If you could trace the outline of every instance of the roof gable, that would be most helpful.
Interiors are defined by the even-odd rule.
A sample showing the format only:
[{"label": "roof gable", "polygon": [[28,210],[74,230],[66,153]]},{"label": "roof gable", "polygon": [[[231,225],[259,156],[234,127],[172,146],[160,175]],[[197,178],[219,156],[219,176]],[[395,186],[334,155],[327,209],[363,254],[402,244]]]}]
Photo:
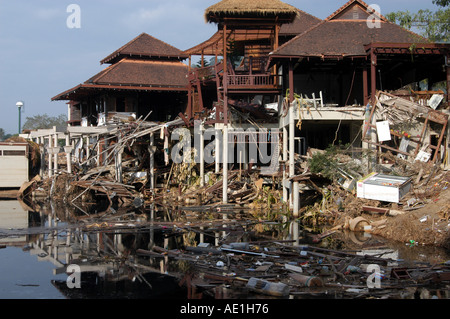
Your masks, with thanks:
[{"label": "roof gable", "polygon": [[373,10],[373,8],[363,1],[359,0],[350,0],[328,17],[325,19],[326,21],[347,20],[366,20],[374,13],[379,19],[383,21],[388,21],[385,17]]},{"label": "roof gable", "polygon": [[100,61],[101,64],[108,63],[116,63],[121,59],[126,56],[145,58],[175,58],[179,60],[182,60],[188,57],[182,52],[182,51],[168,44],[145,33],[143,33],[138,36],[115,51],[104,59]]}]

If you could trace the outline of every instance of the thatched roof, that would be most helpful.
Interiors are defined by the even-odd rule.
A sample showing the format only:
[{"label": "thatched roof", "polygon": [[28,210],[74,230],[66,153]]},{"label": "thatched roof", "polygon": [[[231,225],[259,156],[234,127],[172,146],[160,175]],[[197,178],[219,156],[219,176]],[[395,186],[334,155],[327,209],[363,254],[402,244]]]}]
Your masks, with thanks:
[{"label": "thatched roof", "polygon": [[296,8],[279,0],[223,0],[209,7],[205,11],[205,18],[207,22],[218,22],[217,18],[228,16],[236,17],[237,16],[284,16],[292,19],[296,16],[297,12]]}]

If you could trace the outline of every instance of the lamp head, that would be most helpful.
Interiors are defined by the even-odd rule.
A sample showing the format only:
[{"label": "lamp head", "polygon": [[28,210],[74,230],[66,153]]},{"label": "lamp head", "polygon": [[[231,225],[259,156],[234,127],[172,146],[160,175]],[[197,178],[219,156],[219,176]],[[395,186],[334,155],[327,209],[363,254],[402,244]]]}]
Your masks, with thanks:
[{"label": "lamp head", "polygon": [[24,103],[22,101],[18,101],[16,104],[17,107],[19,108],[23,107]]}]

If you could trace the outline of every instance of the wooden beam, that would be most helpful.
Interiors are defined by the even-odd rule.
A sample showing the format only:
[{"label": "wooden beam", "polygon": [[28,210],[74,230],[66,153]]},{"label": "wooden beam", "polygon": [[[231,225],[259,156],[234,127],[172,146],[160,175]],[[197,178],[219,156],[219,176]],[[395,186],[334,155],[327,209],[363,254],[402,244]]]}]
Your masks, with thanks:
[{"label": "wooden beam", "polygon": [[223,104],[224,124],[227,125],[228,123],[228,102],[227,81],[228,83],[227,74],[227,68],[228,70],[227,61],[227,28],[226,24],[224,24],[223,29],[223,79],[223,84],[222,82],[224,95],[223,98]]},{"label": "wooden beam", "polygon": [[448,55],[447,56],[446,62],[447,68],[446,67],[447,74],[447,103],[450,103],[450,54]]},{"label": "wooden beam", "polygon": [[364,105],[367,105],[369,102],[368,85],[368,76],[367,67],[366,64],[363,68],[363,97]]},{"label": "wooden beam", "polygon": [[372,106],[375,107],[376,97],[376,74],[377,58],[376,54],[375,54],[373,49],[371,49],[371,60],[370,58],[371,64],[371,98]]},{"label": "wooden beam", "polygon": [[294,77],[293,73],[294,67],[294,63],[291,59],[289,62],[289,103],[292,103],[294,99]]}]

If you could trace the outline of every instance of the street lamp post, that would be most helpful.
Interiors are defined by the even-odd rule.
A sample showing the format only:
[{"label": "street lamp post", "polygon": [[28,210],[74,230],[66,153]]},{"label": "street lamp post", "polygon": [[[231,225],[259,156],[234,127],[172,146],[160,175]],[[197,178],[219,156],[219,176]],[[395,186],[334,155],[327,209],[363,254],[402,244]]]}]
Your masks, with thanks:
[{"label": "street lamp post", "polygon": [[23,107],[24,103],[22,101],[18,101],[16,104],[16,105],[18,108],[19,117],[18,128],[18,134],[22,133],[21,132],[21,108]]}]

